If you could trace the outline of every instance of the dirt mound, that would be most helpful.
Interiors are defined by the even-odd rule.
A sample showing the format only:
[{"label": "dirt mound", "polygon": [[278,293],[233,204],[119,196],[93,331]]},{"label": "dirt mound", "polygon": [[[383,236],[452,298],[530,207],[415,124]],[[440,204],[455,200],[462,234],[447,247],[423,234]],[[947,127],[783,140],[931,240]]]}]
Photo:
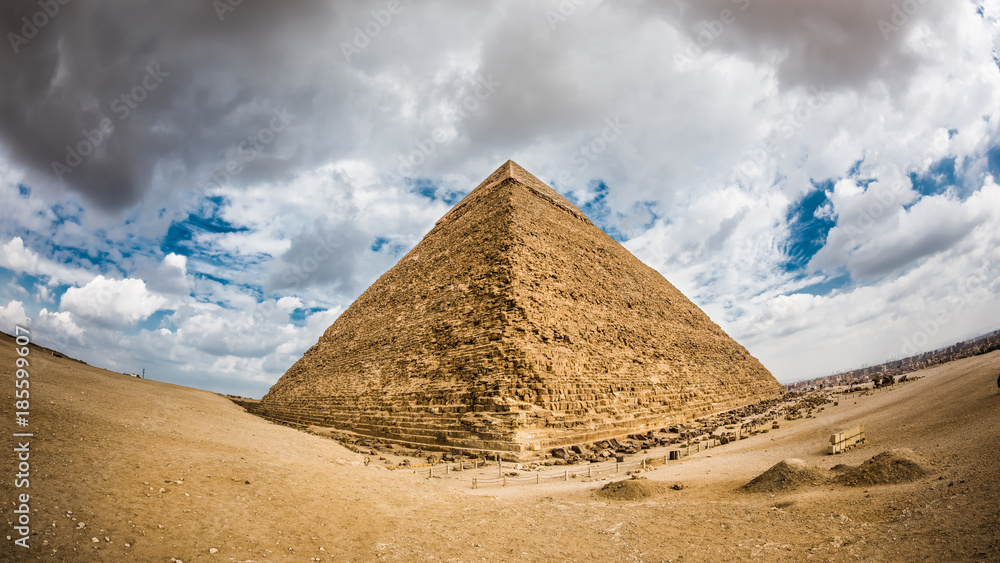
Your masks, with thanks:
[{"label": "dirt mound", "polygon": [[825,476],[822,471],[797,458],[789,458],[778,463],[742,487],[743,490],[750,492],[773,492],[794,489],[801,485],[805,485],[825,480]]},{"label": "dirt mound", "polygon": [[627,501],[640,500],[658,495],[668,490],[669,487],[664,483],[652,482],[645,478],[634,478],[613,482],[607,484],[597,491],[597,495],[604,498],[614,500],[623,500]]},{"label": "dirt mound", "polygon": [[924,477],[930,473],[928,463],[918,454],[909,448],[889,450],[881,453],[864,462],[860,466],[842,468],[836,480],[842,484],[854,486],[863,486],[909,482]]}]

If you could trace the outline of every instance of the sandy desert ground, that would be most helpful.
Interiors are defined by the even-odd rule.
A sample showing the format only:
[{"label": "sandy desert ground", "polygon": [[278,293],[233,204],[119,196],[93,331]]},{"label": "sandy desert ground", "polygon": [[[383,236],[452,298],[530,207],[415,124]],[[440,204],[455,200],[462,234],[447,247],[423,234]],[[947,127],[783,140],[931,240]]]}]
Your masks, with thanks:
[{"label": "sandy desert ground", "polygon": [[[685,484],[682,490],[667,489],[640,501],[609,500],[595,494],[603,480],[471,489],[472,471],[429,480],[424,470],[389,471],[330,440],[250,416],[224,397],[205,391],[121,375],[31,350],[30,549],[15,546],[14,518],[16,462],[14,388],[15,353],[12,340],[0,339],[4,437],[0,468],[5,530],[0,555],[2,561],[431,561],[747,561],[1000,561],[1000,351],[920,371],[921,379],[827,406],[816,417],[782,423],[780,429],[699,453],[644,474],[651,481]],[[884,450],[910,447],[928,460],[930,475],[910,483],[853,488],[820,479],[784,493],[747,493],[739,487],[784,458],[800,458],[823,469],[844,463],[856,465]],[[830,433],[864,422],[869,443],[837,457],[824,454]]]}]

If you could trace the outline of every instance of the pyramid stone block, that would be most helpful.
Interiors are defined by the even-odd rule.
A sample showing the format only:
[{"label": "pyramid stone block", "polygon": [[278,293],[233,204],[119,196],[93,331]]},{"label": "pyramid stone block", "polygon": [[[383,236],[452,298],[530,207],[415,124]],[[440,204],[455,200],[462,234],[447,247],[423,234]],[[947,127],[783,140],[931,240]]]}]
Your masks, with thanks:
[{"label": "pyramid stone block", "polygon": [[262,416],[297,425],[315,425],[430,448],[501,453],[508,458],[531,458],[556,447],[631,434],[687,421],[781,395],[784,389],[757,360],[665,279],[594,225],[571,203],[512,161],[508,161],[451,209],[413,249],[366,290],[268,392],[254,410]]}]

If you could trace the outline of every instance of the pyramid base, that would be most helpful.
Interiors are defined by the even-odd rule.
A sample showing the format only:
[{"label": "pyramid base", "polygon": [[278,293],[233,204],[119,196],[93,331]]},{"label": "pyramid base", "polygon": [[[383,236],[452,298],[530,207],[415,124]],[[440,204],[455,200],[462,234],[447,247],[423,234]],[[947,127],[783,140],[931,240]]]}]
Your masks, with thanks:
[{"label": "pyramid base", "polygon": [[496,456],[508,461],[522,462],[548,458],[552,450],[665,429],[671,425],[690,423],[696,418],[712,417],[745,406],[749,403],[717,403],[700,410],[697,417],[682,413],[652,413],[636,417],[625,417],[621,420],[590,420],[581,425],[556,428],[517,424],[517,413],[477,413],[495,421],[495,432],[471,427],[458,416],[425,411],[373,412],[350,410],[337,413],[328,410],[322,414],[299,403],[284,405],[254,403],[240,403],[249,412],[275,422],[327,435],[337,439],[374,439],[416,449],[444,452],[475,457]]}]

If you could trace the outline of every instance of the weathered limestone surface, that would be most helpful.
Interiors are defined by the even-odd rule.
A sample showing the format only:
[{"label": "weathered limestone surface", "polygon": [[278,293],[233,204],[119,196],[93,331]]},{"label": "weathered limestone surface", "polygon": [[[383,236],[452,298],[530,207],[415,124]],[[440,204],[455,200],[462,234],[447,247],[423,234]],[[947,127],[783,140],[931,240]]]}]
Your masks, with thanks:
[{"label": "weathered limestone surface", "polygon": [[646,266],[598,228],[562,196],[509,160],[445,215],[414,249],[359,297],[253,409],[263,416],[295,424],[328,426],[365,435],[442,448],[503,451],[509,457],[529,457],[549,448],[645,431],[778,396],[784,391],[770,373],[655,270]]}]

